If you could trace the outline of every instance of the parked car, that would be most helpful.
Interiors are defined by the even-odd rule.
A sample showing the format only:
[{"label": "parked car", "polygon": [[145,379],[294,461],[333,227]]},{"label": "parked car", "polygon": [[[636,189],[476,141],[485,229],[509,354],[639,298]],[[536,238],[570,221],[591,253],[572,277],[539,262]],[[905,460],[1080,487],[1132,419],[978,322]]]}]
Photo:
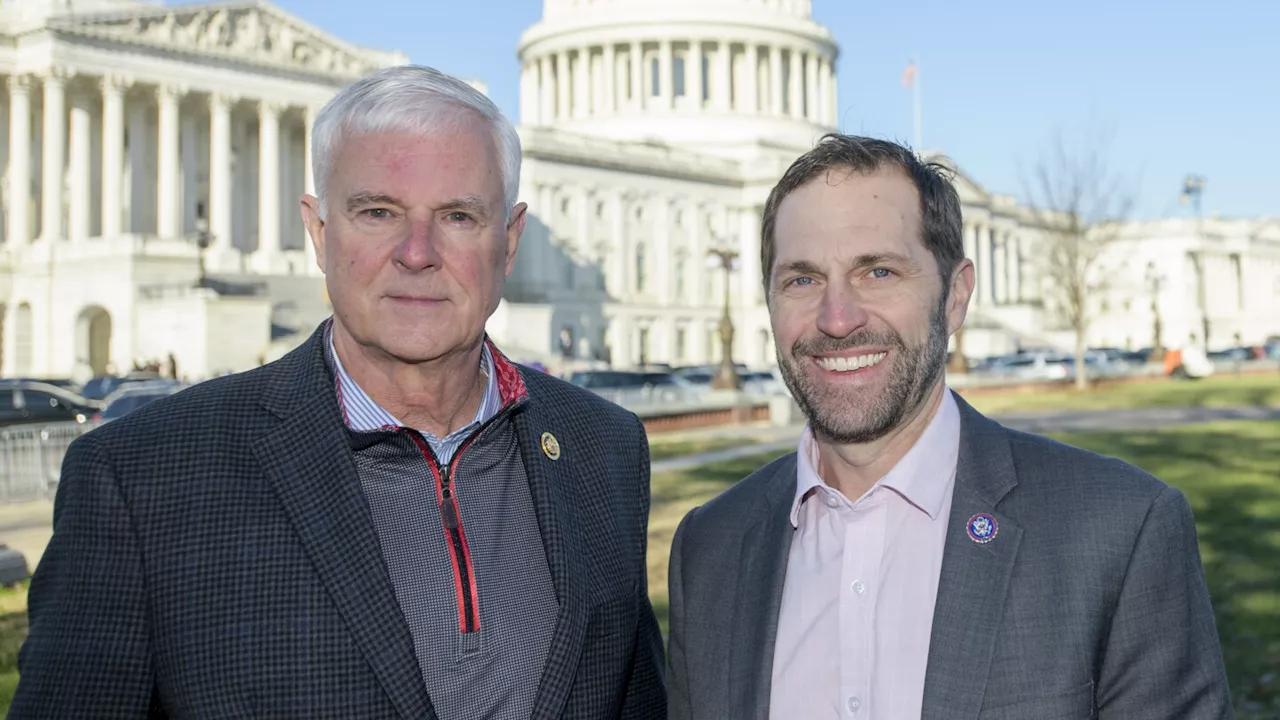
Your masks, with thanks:
[{"label": "parked car", "polygon": [[105,407],[97,418],[103,422],[117,419],[152,402],[174,394],[184,388],[182,384],[169,380],[155,380],[157,381],[129,383],[114,392],[105,399]]},{"label": "parked car", "polygon": [[612,370],[575,371],[567,378],[570,383],[596,393],[618,404],[680,401],[694,399],[700,391],[695,386],[671,373]]},{"label": "parked car", "polygon": [[81,393],[85,397],[91,399],[104,399],[123,386],[135,383],[152,382],[163,379],[158,373],[139,371],[123,376],[113,376],[109,375],[95,377],[86,382]]},{"label": "parked car", "polygon": [[66,422],[85,423],[105,406],[99,401],[88,399],[50,384],[23,380],[0,380],[0,425],[9,425]]}]

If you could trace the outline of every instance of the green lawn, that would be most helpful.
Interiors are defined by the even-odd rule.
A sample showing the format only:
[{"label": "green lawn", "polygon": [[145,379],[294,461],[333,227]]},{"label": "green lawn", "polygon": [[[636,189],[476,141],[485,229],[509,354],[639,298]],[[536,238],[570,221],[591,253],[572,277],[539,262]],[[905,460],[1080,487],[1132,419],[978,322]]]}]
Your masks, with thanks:
[{"label": "green lawn", "polygon": [[1222,375],[1194,381],[1163,379],[1106,384],[1083,391],[1065,387],[1041,388],[1002,391],[973,389],[960,391],[969,403],[985,414],[1020,412],[1082,410],[1107,410],[1125,408],[1168,407],[1215,407],[1260,406],[1280,407],[1280,373],[1245,375]]},{"label": "green lawn", "polygon": [[[1195,510],[1205,566],[1238,713],[1240,718],[1280,718],[1280,549],[1280,422],[1219,422],[1164,430],[1054,436],[1071,444],[1130,461],[1185,491]],[[667,617],[666,574],[671,537],[684,514],[781,453],[771,453],[679,472],[654,474],[649,553],[650,586],[654,606],[665,631]]]}]

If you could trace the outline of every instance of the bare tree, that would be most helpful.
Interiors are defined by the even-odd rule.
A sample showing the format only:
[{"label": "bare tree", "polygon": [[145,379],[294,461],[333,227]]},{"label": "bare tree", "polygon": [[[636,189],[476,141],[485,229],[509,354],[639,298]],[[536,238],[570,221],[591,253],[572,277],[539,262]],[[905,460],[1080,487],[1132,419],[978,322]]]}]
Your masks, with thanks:
[{"label": "bare tree", "polygon": [[1090,140],[1075,146],[1067,142],[1059,131],[1033,168],[1026,195],[1035,223],[1043,234],[1042,243],[1033,252],[1033,262],[1039,266],[1044,282],[1044,296],[1075,336],[1075,386],[1082,389],[1087,387],[1086,364],[1087,334],[1099,308],[1097,300],[1107,287],[1110,271],[1103,264],[1110,248],[1115,244],[1133,207],[1133,196],[1128,183],[1108,167],[1108,143],[1102,134],[1091,136]]}]

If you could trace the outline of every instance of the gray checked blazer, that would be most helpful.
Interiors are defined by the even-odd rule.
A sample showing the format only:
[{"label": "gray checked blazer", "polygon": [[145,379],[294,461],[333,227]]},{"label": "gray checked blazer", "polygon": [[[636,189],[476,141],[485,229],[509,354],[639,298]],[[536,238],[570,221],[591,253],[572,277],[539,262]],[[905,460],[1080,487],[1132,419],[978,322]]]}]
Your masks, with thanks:
[{"label": "gray checked blazer", "polygon": [[[33,577],[29,598],[30,634],[19,655],[20,680],[9,718],[436,718],[382,555],[323,353],[323,325],[307,342],[281,360],[249,372],[203,383],[88,433],[74,442],[64,461],[51,542]],[[635,415],[557,379],[521,368],[530,398],[512,417],[559,606],[557,625],[537,691],[534,719],[662,718],[666,711],[661,637],[647,596],[645,552],[649,491],[649,457],[643,429]],[[543,431],[558,438],[562,456],[554,462],[540,450]]]},{"label": "gray checked blazer", "polygon": [[[1040,437],[1009,430],[981,415],[957,396],[962,418],[958,469],[928,654],[922,714],[924,720],[1062,720],[1084,718],[1127,720],[1207,720],[1233,717],[1220,645],[1205,583],[1191,510],[1181,493],[1136,468]],[[765,720],[768,716],[772,667],[779,608],[792,531],[788,516],[796,480],[795,453],[771,463],[684,518],[675,536],[670,563],[669,717],[673,720]],[[970,541],[966,528],[970,518],[985,512],[996,519],[998,531],[985,545]]]}]

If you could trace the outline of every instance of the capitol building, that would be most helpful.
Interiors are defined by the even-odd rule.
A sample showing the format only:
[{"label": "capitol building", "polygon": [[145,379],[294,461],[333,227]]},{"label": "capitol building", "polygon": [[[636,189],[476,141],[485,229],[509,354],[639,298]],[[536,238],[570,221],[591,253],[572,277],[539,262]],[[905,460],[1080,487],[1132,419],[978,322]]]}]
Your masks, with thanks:
[{"label": "capitol building", "polygon": [[[405,55],[350,45],[261,0],[167,6],[135,0],[11,0],[0,4],[0,126],[8,142],[0,142],[0,373],[7,376],[86,377],[174,357],[181,374],[196,379],[257,366],[297,345],[331,311],[299,216],[297,198],[311,189],[310,127],[317,110],[343,85],[378,68],[409,62]],[[531,207],[517,265],[488,331],[513,359],[561,368],[572,365],[700,364],[719,360],[718,325],[727,296],[735,328],[734,359],[759,368],[775,363],[758,266],[761,213],[770,189],[792,161],[838,124],[842,106],[836,90],[837,38],[812,19],[810,0],[545,0],[542,20],[525,31],[515,51],[520,61],[519,131],[525,151],[520,196]],[[1210,347],[1260,343],[1280,331],[1280,222],[1186,218],[1125,225],[1115,279],[1099,297],[1091,344],[1138,348],[1150,345],[1157,325],[1167,346],[1209,340]],[[947,157],[932,154],[955,169],[963,204],[966,248],[977,267],[978,285],[963,342],[963,353],[975,358],[1030,345],[1070,348],[1074,343],[1055,313],[1036,251],[1041,238],[1032,214],[1010,197],[986,190]],[[712,251],[737,255],[728,272]]]}]

